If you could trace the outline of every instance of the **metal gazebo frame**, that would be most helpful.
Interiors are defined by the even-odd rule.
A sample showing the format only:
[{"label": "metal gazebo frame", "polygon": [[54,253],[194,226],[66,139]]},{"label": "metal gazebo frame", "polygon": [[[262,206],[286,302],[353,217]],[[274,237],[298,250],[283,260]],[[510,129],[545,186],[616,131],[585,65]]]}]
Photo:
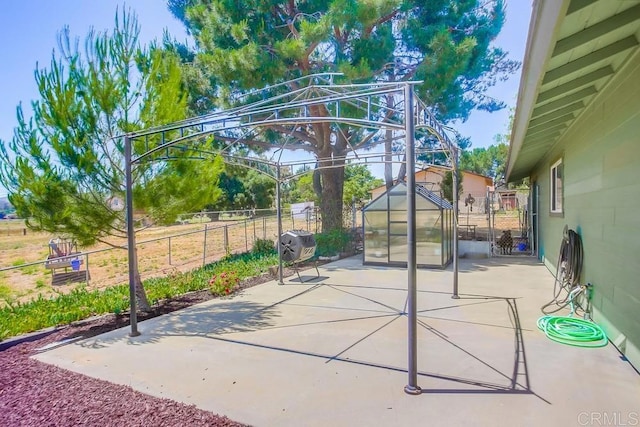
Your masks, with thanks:
[{"label": "metal gazebo frame", "polygon": [[[444,129],[414,92],[416,81],[357,84],[334,84],[335,72],[306,76],[244,95],[247,104],[167,125],[124,134],[126,200],[131,336],[138,336],[135,285],[137,263],[133,211],[133,168],[144,161],[166,161],[177,158],[173,151],[195,153],[195,159],[205,159],[207,155],[221,155],[225,162],[255,169],[276,180],[278,234],[282,235],[281,183],[297,175],[282,178],[280,168],[316,164],[316,169],[343,167],[347,159],[378,163],[389,162],[379,154],[358,154],[357,150],[367,143],[375,140],[381,130],[404,131],[407,187],[415,190],[415,133],[422,128],[439,140],[441,151],[452,155],[454,212],[453,233],[453,287],[452,298],[458,298],[457,196],[457,178],[458,148],[449,138]],[[301,127],[319,123],[340,124],[358,128],[363,136],[360,143],[354,145],[346,138],[348,147],[341,153],[334,153],[331,158],[315,158],[309,161],[281,162],[283,149],[300,149],[304,147],[299,131]],[[416,196],[414,191],[407,191],[407,251],[408,290],[407,305],[408,329],[408,383],[404,389],[407,394],[419,394],[421,390],[417,383],[416,224],[415,216]],[[251,143],[278,148],[270,141],[260,141],[253,132],[257,129],[267,129],[288,135],[279,148],[280,152],[277,161],[232,155],[227,149],[237,143],[244,144]],[[212,135],[231,144],[222,150],[212,150],[201,142]],[[282,284],[282,252],[278,244],[279,264],[279,283]],[[142,154],[133,154],[134,143],[142,149]],[[389,106],[389,98],[400,100],[396,105]],[[324,115],[313,114],[320,109],[324,110]],[[343,164],[332,165],[335,160]],[[292,138],[299,142],[290,144]],[[335,132],[344,132],[339,127]]]}]

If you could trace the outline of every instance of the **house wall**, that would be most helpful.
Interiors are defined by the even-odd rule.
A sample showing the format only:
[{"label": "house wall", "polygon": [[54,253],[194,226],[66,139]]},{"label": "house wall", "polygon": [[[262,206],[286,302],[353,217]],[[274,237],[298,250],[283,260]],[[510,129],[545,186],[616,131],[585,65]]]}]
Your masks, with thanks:
[{"label": "house wall", "polygon": [[[482,197],[486,194],[486,187],[492,185],[491,179],[478,175],[466,172],[463,172],[463,179],[462,184],[463,190],[458,199],[463,201],[467,194],[471,193],[475,198]],[[432,166],[427,169],[416,172],[416,183],[421,184],[427,189],[436,193],[440,191],[440,182],[442,181],[444,174],[447,170],[442,168]],[[382,186],[375,189],[371,190],[372,200],[383,194],[386,190],[386,186]]]},{"label": "house wall", "polygon": [[[602,91],[590,106],[539,164],[531,178],[540,185],[540,256],[551,270],[555,273],[564,225],[574,230],[583,238],[584,262],[581,282],[594,284],[593,306],[594,320],[604,327],[610,339],[636,368],[640,368],[640,140],[640,52],[636,54]],[[564,212],[560,217],[549,214],[550,198],[550,165],[561,157],[564,163]]]},{"label": "house wall", "polygon": [[464,200],[465,197],[470,193],[477,199],[486,195],[487,187],[492,185],[492,180],[483,176],[465,172],[463,172],[463,177],[462,184],[463,190],[460,196],[460,200]]}]

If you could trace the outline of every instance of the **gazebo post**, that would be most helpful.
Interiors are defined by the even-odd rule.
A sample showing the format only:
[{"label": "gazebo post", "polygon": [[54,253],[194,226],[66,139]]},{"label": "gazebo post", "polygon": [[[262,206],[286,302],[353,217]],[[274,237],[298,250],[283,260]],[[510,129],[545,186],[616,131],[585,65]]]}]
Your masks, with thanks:
[{"label": "gazebo post", "polygon": [[278,284],[283,286],[283,270],[282,249],[282,245],[280,241],[282,234],[282,227],[281,194],[281,174],[280,163],[278,162],[276,169],[276,199],[277,219],[277,223],[278,235],[276,239],[276,243],[278,252],[278,260],[279,264],[278,273]]},{"label": "gazebo post", "polygon": [[128,242],[127,246],[128,252],[128,267],[130,306],[130,328],[131,326],[130,336],[134,337],[140,335],[137,326],[137,318],[136,295],[135,283],[137,274],[137,267],[135,245],[135,232],[133,220],[132,161],[132,142],[130,137],[125,137],[125,176],[126,198],[126,214],[127,236]]},{"label": "gazebo post", "polygon": [[452,182],[453,188],[452,187],[453,209],[453,290],[452,299],[459,299],[458,290],[458,272],[459,268],[458,261],[458,199],[458,149],[452,145],[451,148],[453,152]]},{"label": "gazebo post", "polygon": [[416,194],[415,171],[415,133],[414,110],[414,91],[411,83],[406,83],[404,87],[404,95],[406,146],[407,208],[407,261],[408,283],[407,311],[408,327],[408,383],[403,389],[407,394],[416,395],[421,394],[421,389],[417,384],[417,299],[416,278],[417,273],[416,258]]}]

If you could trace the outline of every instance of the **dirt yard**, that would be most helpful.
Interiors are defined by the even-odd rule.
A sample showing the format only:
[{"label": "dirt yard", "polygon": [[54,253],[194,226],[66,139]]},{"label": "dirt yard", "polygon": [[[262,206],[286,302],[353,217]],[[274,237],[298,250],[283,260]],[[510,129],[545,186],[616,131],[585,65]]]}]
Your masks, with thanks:
[{"label": "dirt yard", "polygon": [[[78,273],[57,269],[54,276],[51,270],[46,268],[44,262],[49,254],[49,240],[57,236],[27,230],[22,221],[1,221],[0,229],[0,305],[5,301],[26,301],[41,295],[46,297],[59,293],[65,293],[78,286],[84,284],[85,272],[88,267],[89,277],[87,285],[88,289],[100,289],[128,282],[128,269],[127,250],[115,249],[104,244],[79,249],[83,263]],[[250,250],[256,238],[276,239],[277,233],[277,223],[273,216],[251,220],[227,221],[177,225],[166,227],[150,227],[136,234],[140,271],[143,279],[165,275],[173,271],[187,271],[219,259],[226,254],[225,245],[234,253]],[[290,218],[283,218],[283,229],[315,227],[315,223],[293,223]],[[109,242],[116,246],[127,244],[124,240],[114,240]]]}]

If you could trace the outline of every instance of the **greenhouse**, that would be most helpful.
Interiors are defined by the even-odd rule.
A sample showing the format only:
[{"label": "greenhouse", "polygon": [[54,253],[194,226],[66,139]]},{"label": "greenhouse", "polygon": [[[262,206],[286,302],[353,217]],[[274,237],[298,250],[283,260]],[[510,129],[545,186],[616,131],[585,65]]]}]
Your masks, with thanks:
[{"label": "greenhouse", "polygon": [[[388,191],[372,201],[363,210],[364,244],[364,265],[396,265],[405,266],[407,262],[407,185],[401,181]],[[452,261],[453,219],[453,205],[439,195],[416,183],[416,240],[417,262],[418,267],[444,268]]]}]

